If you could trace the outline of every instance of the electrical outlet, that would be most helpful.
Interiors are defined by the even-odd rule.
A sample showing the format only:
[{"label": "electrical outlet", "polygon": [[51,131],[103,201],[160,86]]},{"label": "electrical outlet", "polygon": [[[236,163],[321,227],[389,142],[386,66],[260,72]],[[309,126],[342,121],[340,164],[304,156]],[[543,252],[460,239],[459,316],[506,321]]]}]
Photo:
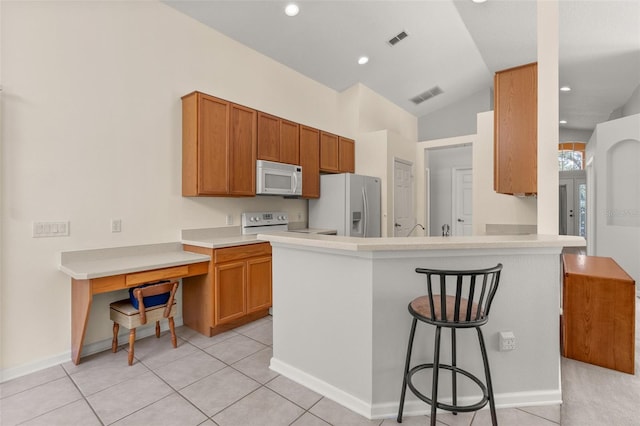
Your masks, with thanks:
[{"label": "electrical outlet", "polygon": [[35,238],[46,237],[52,237],[69,236],[70,232],[70,221],[63,221],[61,222],[33,222],[32,236]]},{"label": "electrical outlet", "polygon": [[233,225],[233,215],[229,214],[226,217],[226,225]]},{"label": "electrical outlet", "polygon": [[499,333],[499,351],[510,351],[516,349],[516,337],[512,331],[504,331]]},{"label": "electrical outlet", "polygon": [[121,219],[112,219],[111,222],[111,232],[113,233],[117,233],[121,232],[122,228],[122,223]]}]

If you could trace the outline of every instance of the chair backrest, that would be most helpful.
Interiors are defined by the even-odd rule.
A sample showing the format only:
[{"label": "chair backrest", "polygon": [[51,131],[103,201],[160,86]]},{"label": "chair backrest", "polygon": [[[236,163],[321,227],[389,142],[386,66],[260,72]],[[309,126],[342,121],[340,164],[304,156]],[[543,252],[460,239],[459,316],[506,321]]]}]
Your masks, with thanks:
[{"label": "chair backrest", "polygon": [[171,293],[165,307],[163,314],[165,318],[169,317],[174,301],[174,297],[179,284],[176,280],[172,282],[168,282],[137,288],[133,291],[134,296],[138,301],[141,324],[147,324],[144,301],[144,297],[148,297],[166,293]]},{"label": "chair backrest", "polygon": [[484,269],[468,270],[442,270],[423,268],[416,268],[416,273],[426,274],[427,288],[427,296],[423,303],[427,304],[419,313],[432,323],[451,326],[457,323],[461,326],[474,326],[483,324],[487,321],[491,305],[497,290],[503,265],[499,263],[494,267]]}]

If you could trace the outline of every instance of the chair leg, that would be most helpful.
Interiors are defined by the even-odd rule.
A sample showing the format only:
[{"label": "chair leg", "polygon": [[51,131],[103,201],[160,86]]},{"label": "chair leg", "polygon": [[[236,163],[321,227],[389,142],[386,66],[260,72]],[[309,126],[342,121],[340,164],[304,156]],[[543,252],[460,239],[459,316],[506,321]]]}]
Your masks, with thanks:
[{"label": "chair leg", "polygon": [[407,382],[407,375],[409,370],[412,348],[416,329],[417,319],[413,318],[408,345],[405,365],[401,395],[399,409],[397,419],[397,423],[402,423],[402,415],[406,392]]},{"label": "chair leg", "polygon": [[129,338],[129,347],[128,360],[128,364],[130,367],[133,363],[134,353],[135,333],[136,335],[135,328],[131,328],[133,329],[130,329]]},{"label": "chair leg", "polygon": [[441,332],[441,327],[437,325],[435,334],[434,355],[433,369],[432,390],[432,397],[430,425],[432,426],[436,426],[436,419],[437,401],[438,387],[439,365],[440,350]]},{"label": "chair leg", "polygon": [[177,340],[175,332],[175,328],[173,316],[168,318],[169,327],[171,335],[171,340],[173,348],[176,348],[177,346]]},{"label": "chair leg", "polygon": [[117,322],[114,322],[113,327],[113,331],[112,348],[112,352],[115,353],[117,352],[118,343],[118,339],[119,325]]},{"label": "chair leg", "polygon": [[[451,328],[451,336],[452,358],[452,405],[455,406],[457,405],[457,379],[455,369],[457,365],[456,360],[456,328]],[[457,412],[454,411],[453,414],[457,416]]]},{"label": "chair leg", "polygon": [[161,337],[160,336],[160,322],[158,321],[156,321],[155,332],[157,338]]},{"label": "chair leg", "polygon": [[497,426],[498,424],[493,391],[489,365],[483,335],[481,331],[480,327],[476,327],[477,332],[483,361],[486,379],[490,409],[491,417],[493,426]]}]

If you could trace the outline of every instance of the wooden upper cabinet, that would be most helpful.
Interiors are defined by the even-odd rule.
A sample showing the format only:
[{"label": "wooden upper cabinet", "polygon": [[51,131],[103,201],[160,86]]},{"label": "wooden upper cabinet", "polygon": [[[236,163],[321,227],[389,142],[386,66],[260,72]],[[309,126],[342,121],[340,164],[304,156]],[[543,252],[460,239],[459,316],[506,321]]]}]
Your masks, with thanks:
[{"label": "wooden upper cabinet", "polygon": [[261,160],[265,160],[299,165],[299,124],[273,116],[262,112],[258,112],[258,135],[257,158]]},{"label": "wooden upper cabinet", "polygon": [[258,112],[258,135],[257,158],[261,160],[276,161],[280,161],[280,118],[262,112]]},{"label": "wooden upper cabinet", "polygon": [[300,125],[300,164],[302,168],[302,198],[319,198],[320,194],[320,130],[302,125]]},{"label": "wooden upper cabinet", "polygon": [[256,148],[257,142],[256,119],[257,114],[255,110],[240,105],[232,104],[230,108],[229,169],[229,194],[241,196],[254,196],[256,192],[255,190],[256,178]]},{"label": "wooden upper cabinet", "polygon": [[320,133],[320,171],[324,172],[335,173],[339,173],[339,136],[326,132],[322,131]]},{"label": "wooden upper cabinet", "polygon": [[354,140],[342,137],[339,137],[339,168],[340,172],[351,173],[355,173],[355,142]]},{"label": "wooden upper cabinet", "polygon": [[223,196],[228,195],[255,196],[256,123],[256,111],[198,92],[193,92],[182,98],[183,139],[182,154],[182,196]]},{"label": "wooden upper cabinet", "polygon": [[534,63],[496,72],[494,83],[494,190],[499,193],[521,195],[537,194],[537,64]]},{"label": "wooden upper cabinet", "polygon": [[300,125],[297,123],[282,119],[280,121],[280,157],[279,161],[285,163],[299,165],[300,163],[300,146],[299,131]]}]

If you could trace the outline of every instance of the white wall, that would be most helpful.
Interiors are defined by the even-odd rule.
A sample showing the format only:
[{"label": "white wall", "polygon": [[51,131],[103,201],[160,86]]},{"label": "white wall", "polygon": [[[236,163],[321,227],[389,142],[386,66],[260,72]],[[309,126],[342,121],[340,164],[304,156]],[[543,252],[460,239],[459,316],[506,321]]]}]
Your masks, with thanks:
[{"label": "white wall", "polygon": [[[306,202],[278,197],[234,198],[182,198],[181,193],[181,96],[195,89],[318,128],[352,137],[360,126],[353,123],[354,117],[366,117],[367,129],[387,126],[415,143],[416,119],[366,92],[366,102],[375,102],[360,114],[361,102],[352,103],[348,112],[344,96],[228,38],[159,2],[49,2],[0,2],[2,30],[1,74],[2,146],[2,182],[1,367],[5,376],[70,359],[70,278],[57,270],[59,252],[67,250],[178,241],[180,229],[225,226],[226,214],[232,214],[237,226],[241,211],[282,208],[296,218],[300,212],[306,220]],[[111,338],[111,326],[108,316],[108,302],[123,295],[107,294],[95,298],[85,343],[89,344]],[[62,238],[31,238],[32,221],[70,220],[71,236]],[[110,219],[122,218],[122,233],[110,234]]]},{"label": "white wall", "polygon": [[365,175],[381,177],[381,237],[394,236],[393,220],[394,214],[393,193],[394,157],[415,163],[415,141],[409,140],[391,130],[380,130],[367,133],[359,133],[356,145],[356,173]]},{"label": "white wall", "polygon": [[[457,146],[468,145],[473,145],[476,139],[476,135],[470,135],[419,142],[416,146],[416,163],[414,169],[415,176],[414,180],[416,187],[416,210],[417,222],[424,224],[429,232],[428,224],[431,222],[430,213],[426,207],[428,190],[427,185],[427,175],[425,170],[429,165],[429,150],[441,148],[445,149]],[[430,235],[440,235],[440,231],[431,229]],[[475,176],[474,178],[474,188],[475,186]]]},{"label": "white wall", "polygon": [[639,84],[623,107],[622,112],[622,116],[628,116],[640,113],[640,84]]},{"label": "white wall", "polygon": [[393,236],[393,163],[395,157],[411,162],[415,162],[415,147],[417,131],[417,119],[408,113],[362,84],[357,84],[340,94],[341,109],[344,113],[343,117],[349,117],[354,118],[345,124],[345,131],[352,132],[356,141],[356,159],[355,170],[357,174],[381,177],[381,237]]},{"label": "white wall", "polygon": [[613,258],[636,282],[640,282],[640,202],[640,136],[640,113],[596,125],[593,139],[588,146],[589,150],[588,157],[593,156],[596,195],[594,213],[590,219],[595,221],[595,255]]},{"label": "white wall", "polygon": [[494,109],[492,103],[492,99],[493,92],[491,88],[486,88],[471,95],[460,101],[419,118],[418,123],[418,140],[430,140],[448,138],[476,133],[476,117],[478,113]]},{"label": "white wall", "polygon": [[[537,203],[535,197],[526,197],[522,198],[496,193],[493,189],[493,111],[477,114],[477,135],[473,135],[429,141],[419,142],[416,148],[416,155],[417,213],[418,221],[423,220],[428,223],[430,219],[425,209],[425,150],[433,148],[468,144],[472,144],[473,192],[472,208],[473,212],[473,235],[485,235],[486,224],[501,224],[536,225],[537,215]],[[438,235],[437,230],[431,230],[432,235]]]},{"label": "white wall", "polygon": [[537,148],[537,233],[542,234],[557,235],[559,226],[558,214],[559,208],[559,179],[557,158],[559,137],[558,132],[559,102],[558,92],[559,82],[559,49],[558,0],[537,1],[537,59],[538,63]]},{"label": "white wall", "polygon": [[473,168],[474,172],[473,179],[473,235],[480,235],[485,234],[486,224],[505,224],[536,225],[537,215],[537,202],[535,197],[518,197],[496,193],[493,189],[493,173],[494,169],[493,146],[493,134],[494,130],[493,123],[493,111],[478,114],[478,132],[473,151]]},{"label": "white wall", "polygon": [[443,224],[449,224],[453,236],[453,233],[455,228],[452,219],[452,202],[453,180],[452,176],[454,168],[472,168],[472,161],[473,147],[470,145],[458,145],[446,148],[436,148],[427,150],[425,162],[427,163],[430,171],[430,212],[431,214],[429,226],[431,235],[440,235]]},{"label": "white wall", "polygon": [[559,142],[583,142],[587,143],[590,139],[593,133],[593,130],[576,129],[560,128],[559,131]]}]

